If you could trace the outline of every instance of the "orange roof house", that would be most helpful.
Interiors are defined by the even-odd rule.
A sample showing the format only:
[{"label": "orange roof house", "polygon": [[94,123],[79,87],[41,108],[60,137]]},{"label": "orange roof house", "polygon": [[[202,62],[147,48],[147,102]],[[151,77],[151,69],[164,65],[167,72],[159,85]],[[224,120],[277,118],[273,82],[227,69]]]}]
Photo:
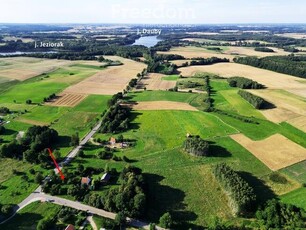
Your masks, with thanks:
[{"label": "orange roof house", "polygon": [[81,184],[84,184],[89,185],[91,181],[91,178],[87,177],[82,177],[81,180]]},{"label": "orange roof house", "polygon": [[116,139],[113,137],[111,137],[109,143],[110,141],[111,146],[112,145],[116,144]]},{"label": "orange roof house", "polygon": [[64,229],[67,230],[75,230],[74,226],[70,224]]}]

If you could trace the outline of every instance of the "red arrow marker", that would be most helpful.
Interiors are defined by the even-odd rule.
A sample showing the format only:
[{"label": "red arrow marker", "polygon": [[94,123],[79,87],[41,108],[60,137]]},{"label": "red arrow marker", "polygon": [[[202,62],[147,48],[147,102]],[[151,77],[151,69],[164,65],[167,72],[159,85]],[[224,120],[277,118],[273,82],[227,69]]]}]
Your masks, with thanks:
[{"label": "red arrow marker", "polygon": [[55,157],[54,157],[50,148],[47,148],[49,152],[49,154],[53,161],[59,173],[62,180],[64,180],[65,177],[62,172],[56,161]]}]

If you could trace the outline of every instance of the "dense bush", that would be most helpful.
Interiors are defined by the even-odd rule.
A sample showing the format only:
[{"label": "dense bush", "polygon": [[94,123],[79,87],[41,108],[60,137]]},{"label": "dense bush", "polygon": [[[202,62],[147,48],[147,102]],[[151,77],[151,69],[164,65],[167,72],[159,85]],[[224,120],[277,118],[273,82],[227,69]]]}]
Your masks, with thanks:
[{"label": "dense bush", "polygon": [[240,175],[227,165],[225,163],[221,163],[216,165],[213,171],[213,173],[223,188],[226,192],[229,198],[230,203],[229,204],[234,214],[239,216],[243,216],[252,210],[252,209],[256,203],[256,196],[253,189]]},{"label": "dense bush", "polygon": [[2,115],[6,115],[10,113],[10,110],[6,107],[0,107],[0,114]]},{"label": "dense bush", "polygon": [[186,151],[191,154],[197,156],[208,156],[209,154],[209,143],[198,136],[189,136],[185,141],[183,146],[185,151]]},{"label": "dense bush", "polygon": [[304,229],[306,226],[304,221],[305,211],[293,205],[289,204],[285,204],[280,202],[276,200],[271,200],[266,203],[262,209],[260,209],[256,212],[256,216],[264,229]]},{"label": "dense bush", "polygon": [[261,89],[265,87],[261,84],[257,82],[247,78],[241,77],[232,77],[227,79],[228,82],[231,87],[237,87],[243,89]]},{"label": "dense bush", "polygon": [[240,96],[246,100],[257,109],[261,109],[265,107],[265,106],[269,103],[264,100],[264,99],[249,92],[241,90],[239,90],[238,93]]}]

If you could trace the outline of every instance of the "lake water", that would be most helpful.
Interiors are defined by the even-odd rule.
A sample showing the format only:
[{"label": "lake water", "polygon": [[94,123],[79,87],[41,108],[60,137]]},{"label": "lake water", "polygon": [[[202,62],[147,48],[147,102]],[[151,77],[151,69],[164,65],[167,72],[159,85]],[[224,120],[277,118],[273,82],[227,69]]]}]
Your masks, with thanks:
[{"label": "lake water", "polygon": [[150,48],[151,47],[155,46],[159,41],[162,41],[162,39],[158,39],[157,36],[143,36],[136,40],[134,44],[131,45],[142,45]]},{"label": "lake water", "polygon": [[4,56],[17,55],[29,54],[42,53],[58,53],[55,51],[39,52],[25,52],[17,51],[15,52],[10,52],[4,53],[0,52],[0,55]]}]

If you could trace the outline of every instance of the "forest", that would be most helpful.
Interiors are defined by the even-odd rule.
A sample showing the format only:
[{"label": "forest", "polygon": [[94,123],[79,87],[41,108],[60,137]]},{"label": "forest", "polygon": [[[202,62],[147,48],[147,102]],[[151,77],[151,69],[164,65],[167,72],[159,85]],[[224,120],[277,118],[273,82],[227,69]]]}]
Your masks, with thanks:
[{"label": "forest", "polygon": [[306,56],[298,56],[291,55],[287,56],[282,56],[266,57],[262,58],[250,57],[244,57],[234,58],[234,62],[238,63],[252,66],[277,72],[292,75],[297,77],[306,78]]}]

